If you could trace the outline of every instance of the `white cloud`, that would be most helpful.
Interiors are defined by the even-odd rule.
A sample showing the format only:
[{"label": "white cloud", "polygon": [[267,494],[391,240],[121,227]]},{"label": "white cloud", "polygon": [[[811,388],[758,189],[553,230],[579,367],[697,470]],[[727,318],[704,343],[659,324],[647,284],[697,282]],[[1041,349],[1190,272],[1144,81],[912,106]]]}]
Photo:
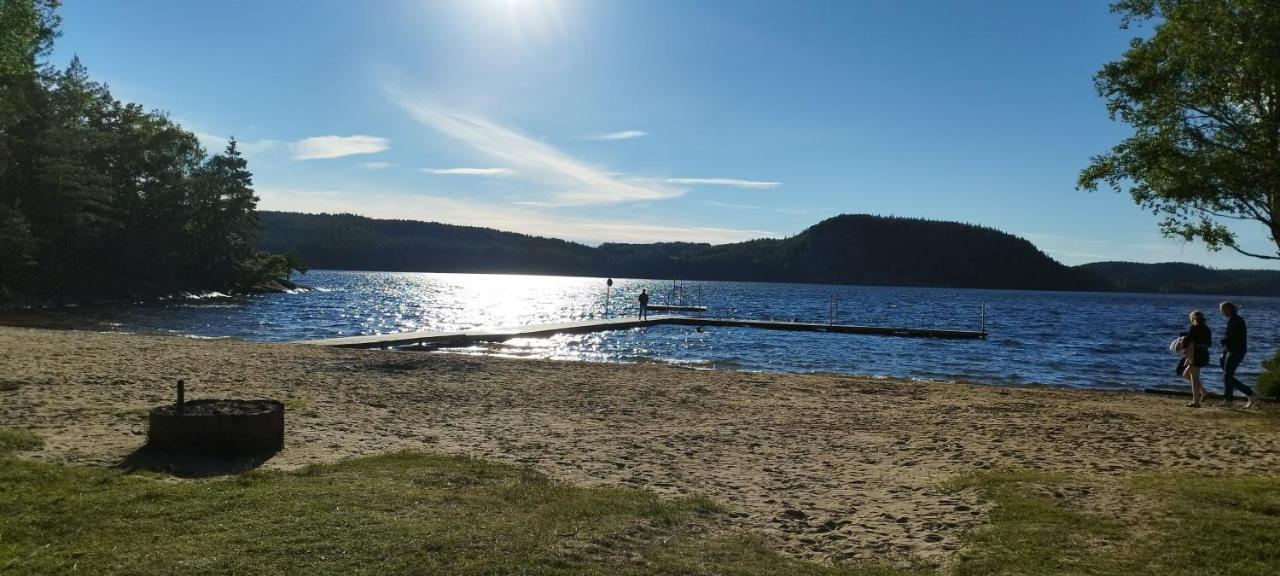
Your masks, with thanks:
[{"label": "white cloud", "polygon": [[669,178],[665,181],[670,184],[685,185],[696,185],[725,186],[748,189],[771,189],[782,185],[782,182],[749,180],[729,178]]},{"label": "white cloud", "polygon": [[299,160],[328,159],[360,154],[370,154],[384,151],[389,148],[389,142],[386,138],[364,135],[343,136],[329,135],[302,139],[292,144],[293,158]]},{"label": "white cloud", "polygon": [[659,200],[677,197],[685,193],[684,189],[649,180],[621,177],[578,160],[549,145],[482,118],[446,109],[427,100],[398,92],[390,92],[391,98],[421,123],[472,148],[477,152],[517,171],[526,179],[537,184],[554,200],[563,205],[584,205]]},{"label": "white cloud", "polygon": [[458,168],[424,168],[419,170],[423,172],[434,175],[484,176],[489,177],[516,175],[515,171],[508,168],[472,168],[460,167]]},{"label": "white cloud", "polygon": [[366,169],[373,170],[380,170],[392,167],[394,165],[388,162],[366,162],[364,163],[360,163],[359,167]]},{"label": "white cloud", "polygon": [[315,213],[354,213],[376,218],[412,219],[461,225],[480,226],[541,236],[560,238],[587,243],[614,242],[647,242],[676,240],[720,244],[779,235],[771,231],[687,225],[671,225],[607,218],[597,219],[553,213],[530,205],[495,205],[462,199],[413,194],[392,193],[364,190],[312,190],[293,188],[259,187],[260,209]]},{"label": "white cloud", "polygon": [[[268,139],[248,141],[237,140],[237,147],[241,154],[248,158],[260,155],[282,147],[286,144],[278,140]],[[209,154],[221,153],[228,146],[229,138],[222,137],[211,133],[198,130],[191,130]]]},{"label": "white cloud", "polygon": [[625,130],[621,131],[601,134],[586,137],[585,140],[608,141],[616,141],[632,139],[647,136],[648,132],[637,130]]}]

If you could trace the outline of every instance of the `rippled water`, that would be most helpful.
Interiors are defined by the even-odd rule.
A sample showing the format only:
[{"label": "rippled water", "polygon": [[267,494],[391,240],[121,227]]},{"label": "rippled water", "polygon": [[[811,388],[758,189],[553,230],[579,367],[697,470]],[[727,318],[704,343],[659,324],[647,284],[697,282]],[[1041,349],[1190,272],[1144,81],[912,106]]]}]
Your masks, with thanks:
[{"label": "rippled water", "polygon": [[[709,307],[712,316],[895,326],[979,329],[984,305],[989,340],[957,341],[725,328],[696,331],[691,327],[671,326],[513,341],[461,349],[473,353],[597,361],[662,361],[707,368],[839,373],[1008,384],[1040,384],[1076,387],[1129,388],[1178,385],[1166,344],[1184,328],[1186,313],[1196,308],[1209,312],[1216,339],[1224,323],[1214,310],[1220,297],[1131,294],[1100,294],[718,282],[684,282],[684,298]],[[30,312],[0,316],[2,322],[74,328],[279,341],[420,330],[491,328],[599,317],[605,312],[604,279],[530,276],[313,271],[300,279],[316,291],[237,298],[217,297],[178,299],[158,303]],[[1264,356],[1280,345],[1280,298],[1236,298],[1250,326],[1251,353],[1241,370],[1248,383]],[[665,303],[671,282],[617,279],[611,294],[613,313],[635,313],[635,295],[644,287],[654,294],[654,303]],[[1215,386],[1220,375],[1214,366],[1205,373]]]}]

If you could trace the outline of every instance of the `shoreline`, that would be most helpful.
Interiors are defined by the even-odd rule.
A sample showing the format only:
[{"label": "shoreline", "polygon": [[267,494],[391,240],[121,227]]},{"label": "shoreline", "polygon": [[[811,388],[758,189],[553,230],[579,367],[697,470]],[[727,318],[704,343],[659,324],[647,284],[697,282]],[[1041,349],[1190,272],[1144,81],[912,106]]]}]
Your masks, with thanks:
[{"label": "shoreline", "polygon": [[1133,392],[910,381],[838,375],[688,369],[670,365],[512,359],[483,355],[346,350],[288,344],[0,327],[0,425],[30,430],[44,439],[44,448],[24,456],[52,462],[112,467],[145,443],[146,409],[171,401],[174,381],[186,379],[188,398],[271,398],[286,404],[286,448],[264,466],[285,469],[405,449],[472,456],[527,467],[579,486],[639,486],[665,496],[704,495],[724,504],[733,525],[761,534],[790,556],[821,561],[915,558],[942,564],[959,548],[964,534],[982,524],[989,506],[974,491],[952,493],[940,488],[945,481],[973,471],[1025,468],[1107,477],[1163,471],[1274,474],[1280,467],[1280,420],[1276,411],[1187,410],[1177,400]]}]

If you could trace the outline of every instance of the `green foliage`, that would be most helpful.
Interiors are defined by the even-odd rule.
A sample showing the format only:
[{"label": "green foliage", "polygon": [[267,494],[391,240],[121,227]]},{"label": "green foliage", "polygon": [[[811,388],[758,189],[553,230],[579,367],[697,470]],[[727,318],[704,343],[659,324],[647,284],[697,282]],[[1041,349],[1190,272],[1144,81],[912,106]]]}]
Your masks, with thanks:
[{"label": "green foliage", "polygon": [[1262,369],[1256,381],[1255,392],[1265,397],[1280,398],[1280,349],[1277,352],[1263,362],[1261,367]]},{"label": "green foliage", "polygon": [[58,21],[55,1],[5,0],[0,6],[0,48],[4,66],[0,76],[0,229],[0,297],[150,296],[188,290],[233,289],[263,281],[263,273],[281,271],[282,264],[256,252],[254,245],[258,229],[252,178],[233,140],[222,153],[208,156],[194,135],[171,121],[165,114],[115,100],[103,84],[93,81],[78,57],[64,70],[53,69],[38,60],[50,50]]},{"label": "green foliage", "polygon": [[629,488],[576,488],[527,471],[468,459],[400,453],[287,472],[253,472],[230,478],[187,481],[96,468],[59,466],[0,458],[0,571],[9,574],[174,574],[785,574],[815,575],[904,574],[888,568],[831,567],[781,558],[759,539],[718,529],[714,522],[718,510],[703,498],[661,499],[651,493]]},{"label": "green foliage", "polygon": [[605,244],[595,248],[564,241],[491,230],[434,223],[372,219],[351,215],[316,215],[264,212],[260,216],[265,230],[259,247],[272,252],[295,252],[306,265],[316,268],[409,271],[522,273],[706,280],[774,281],[1042,289],[1102,288],[1106,285],[1093,275],[1061,265],[1035,248],[1030,242],[993,229],[957,223],[849,214],[828,219],[793,237],[784,239],[764,239],[718,246],[691,243]]},{"label": "green foliage", "polygon": [[51,49],[53,40],[57,35],[59,20],[56,10],[60,2],[56,0],[2,0],[0,4],[0,76],[20,76],[35,73],[37,59],[47,54]]},{"label": "green foliage", "polygon": [[1098,93],[1106,99],[1111,116],[1132,126],[1135,133],[1107,153],[1095,157],[1079,178],[1079,187],[1092,191],[1103,184],[1117,191],[1127,188],[1136,203],[1164,217],[1161,228],[1166,235],[1190,240],[1199,239],[1215,250],[1227,247],[1257,258],[1280,258],[1275,246],[1261,253],[1244,250],[1225,223],[1236,220],[1260,222],[1280,248],[1280,11],[1273,0],[1119,0],[1112,5],[1127,27],[1136,23],[1155,22],[1151,36],[1134,39],[1121,60],[1107,64],[1094,78]]}]

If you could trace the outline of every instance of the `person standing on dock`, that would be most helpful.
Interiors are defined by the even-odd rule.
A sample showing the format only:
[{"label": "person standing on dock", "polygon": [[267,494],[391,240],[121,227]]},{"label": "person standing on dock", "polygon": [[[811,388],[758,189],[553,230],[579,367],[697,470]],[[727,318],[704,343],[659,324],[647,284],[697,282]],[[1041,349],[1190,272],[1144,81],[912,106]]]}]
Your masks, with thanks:
[{"label": "person standing on dock", "polygon": [[649,299],[646,288],[642,290],[638,297],[639,307],[638,317],[642,320],[647,320]]},{"label": "person standing on dock", "polygon": [[1230,406],[1233,402],[1234,389],[1238,389],[1245,395],[1246,401],[1245,408],[1250,408],[1253,404],[1254,391],[1235,377],[1235,373],[1242,361],[1247,351],[1247,329],[1245,321],[1238,313],[1238,308],[1233,302],[1225,301],[1219,305],[1220,312],[1227,320],[1226,330],[1221,342],[1223,349],[1220,358],[1220,365],[1223,371],[1224,392],[1223,397],[1223,406]]}]

